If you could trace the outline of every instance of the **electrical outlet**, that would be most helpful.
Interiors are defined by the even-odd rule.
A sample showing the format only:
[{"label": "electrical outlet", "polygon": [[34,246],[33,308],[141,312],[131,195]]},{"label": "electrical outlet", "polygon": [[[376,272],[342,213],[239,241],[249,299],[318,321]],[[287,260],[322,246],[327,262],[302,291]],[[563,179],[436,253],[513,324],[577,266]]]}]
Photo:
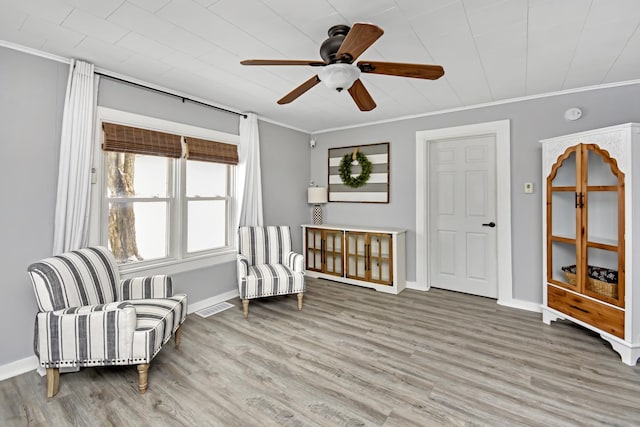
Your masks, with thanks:
[{"label": "electrical outlet", "polygon": [[529,194],[535,193],[534,192],[534,186],[532,182],[528,182],[524,183],[524,193]]}]

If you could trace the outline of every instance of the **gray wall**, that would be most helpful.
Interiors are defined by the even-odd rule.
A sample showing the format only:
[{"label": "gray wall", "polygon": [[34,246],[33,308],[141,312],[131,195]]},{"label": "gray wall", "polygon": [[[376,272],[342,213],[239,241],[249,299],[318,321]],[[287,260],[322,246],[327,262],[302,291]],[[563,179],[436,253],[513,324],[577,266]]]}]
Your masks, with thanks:
[{"label": "gray wall", "polygon": [[3,193],[2,209],[0,209],[0,263],[2,274],[0,285],[3,307],[0,311],[0,366],[33,354],[32,338],[35,315],[37,308],[32,288],[26,272],[28,264],[51,254],[53,239],[53,228],[62,113],[69,66],[0,47],[0,127],[3,137],[0,143],[0,158],[4,161],[0,171]]},{"label": "gray wall", "polygon": [[162,119],[215,130],[237,135],[239,131],[239,116],[223,112],[188,101],[184,102],[179,98],[167,95],[110,79],[106,77],[101,77],[98,98],[98,105],[101,106]]},{"label": "gray wall", "polygon": [[[33,323],[37,309],[33,292],[26,270],[30,263],[51,255],[57,177],[60,130],[69,65],[0,47],[0,116],[4,139],[0,145],[0,154],[5,162],[0,174],[5,194],[0,216],[2,235],[0,257],[3,275],[0,284],[4,305],[0,313],[0,366],[33,355]],[[300,224],[308,220],[305,191],[309,175],[308,134],[259,121],[265,221],[289,225],[295,233],[293,244],[300,248]],[[98,104],[103,106],[236,134],[238,130],[238,117],[175,98],[105,79],[101,80]],[[176,291],[188,293],[191,304],[237,288],[235,261],[179,274],[173,275]]]},{"label": "gray wall", "polygon": [[259,122],[260,139],[264,217],[265,224],[274,225],[287,225],[291,227],[294,251],[301,253],[302,240],[301,223],[309,223],[310,211],[306,193],[309,181],[309,134],[295,131],[265,122]]},{"label": "gray wall", "polygon": [[[542,298],[541,253],[542,248],[541,211],[541,149],[538,141],[545,138],[617,124],[640,120],[640,85],[634,85],[576,93],[517,102],[345,130],[316,134],[317,147],[311,151],[311,179],[318,183],[327,184],[327,148],[390,141],[390,204],[330,203],[326,205],[326,222],[407,228],[407,279],[412,281],[416,280],[415,223],[415,147],[416,131],[436,129],[505,119],[509,119],[511,127],[511,153],[513,298],[538,304]],[[583,118],[574,122],[564,121],[563,112],[573,105],[583,109]],[[534,182],[535,194],[523,194],[523,182]]]}]

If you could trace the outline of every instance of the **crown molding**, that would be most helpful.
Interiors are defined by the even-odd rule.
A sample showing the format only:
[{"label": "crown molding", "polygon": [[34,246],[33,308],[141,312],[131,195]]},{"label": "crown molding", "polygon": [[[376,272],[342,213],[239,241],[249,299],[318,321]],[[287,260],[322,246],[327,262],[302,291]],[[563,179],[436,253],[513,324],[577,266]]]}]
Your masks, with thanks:
[{"label": "crown molding", "polygon": [[0,40],[0,46],[3,47],[40,57],[59,62],[67,64],[70,64],[71,60],[67,58],[50,53],[36,49],[20,45],[10,42],[4,40]]}]

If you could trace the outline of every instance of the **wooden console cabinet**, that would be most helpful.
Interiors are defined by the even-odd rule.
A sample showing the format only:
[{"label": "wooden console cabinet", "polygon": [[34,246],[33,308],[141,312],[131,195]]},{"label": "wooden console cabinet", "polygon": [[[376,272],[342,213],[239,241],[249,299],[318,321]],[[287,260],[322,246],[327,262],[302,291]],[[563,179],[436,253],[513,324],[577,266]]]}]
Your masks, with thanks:
[{"label": "wooden console cabinet", "polygon": [[543,213],[544,223],[543,268],[545,280],[543,287],[543,321],[548,324],[557,319],[570,320],[598,333],[620,354],[624,363],[634,366],[640,355],[640,275],[633,275],[640,254],[634,254],[634,243],[640,227],[633,229],[632,214],[640,210],[640,198],[633,195],[632,188],[640,186],[640,124],[627,124],[542,140],[543,176],[546,180],[543,190]]},{"label": "wooden console cabinet", "polygon": [[324,278],[350,284],[368,287],[383,292],[398,294],[406,287],[405,264],[405,230],[390,228],[364,227],[336,225],[303,225],[303,244],[306,270],[306,274],[311,277]]}]

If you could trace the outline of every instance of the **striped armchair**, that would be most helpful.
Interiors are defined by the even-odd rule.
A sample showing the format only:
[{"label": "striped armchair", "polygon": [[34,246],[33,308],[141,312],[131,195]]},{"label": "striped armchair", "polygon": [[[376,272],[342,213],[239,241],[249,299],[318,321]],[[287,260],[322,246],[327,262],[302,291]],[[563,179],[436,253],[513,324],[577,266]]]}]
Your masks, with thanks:
[{"label": "striped armchair", "polygon": [[187,312],[187,296],[183,294],[172,295],[172,282],[170,277],[162,275],[121,280],[114,256],[109,250],[103,247],[89,247],[42,260],[29,266],[28,270],[34,289],[39,310],[35,324],[34,350],[42,367],[46,368],[48,397],[53,397],[59,389],[59,367],[87,367],[111,365],[137,365],[140,393],[146,392],[149,363],[175,332],[175,347],[180,345],[180,329]]},{"label": "striped armchair", "polygon": [[303,256],[291,251],[292,246],[290,228],[286,226],[267,226],[265,227],[240,227],[238,232],[239,238],[239,253],[237,257],[238,280],[239,294],[243,304],[243,313],[246,320],[248,316],[249,299],[296,293],[298,300],[298,310],[302,310],[303,293],[305,289]]}]

